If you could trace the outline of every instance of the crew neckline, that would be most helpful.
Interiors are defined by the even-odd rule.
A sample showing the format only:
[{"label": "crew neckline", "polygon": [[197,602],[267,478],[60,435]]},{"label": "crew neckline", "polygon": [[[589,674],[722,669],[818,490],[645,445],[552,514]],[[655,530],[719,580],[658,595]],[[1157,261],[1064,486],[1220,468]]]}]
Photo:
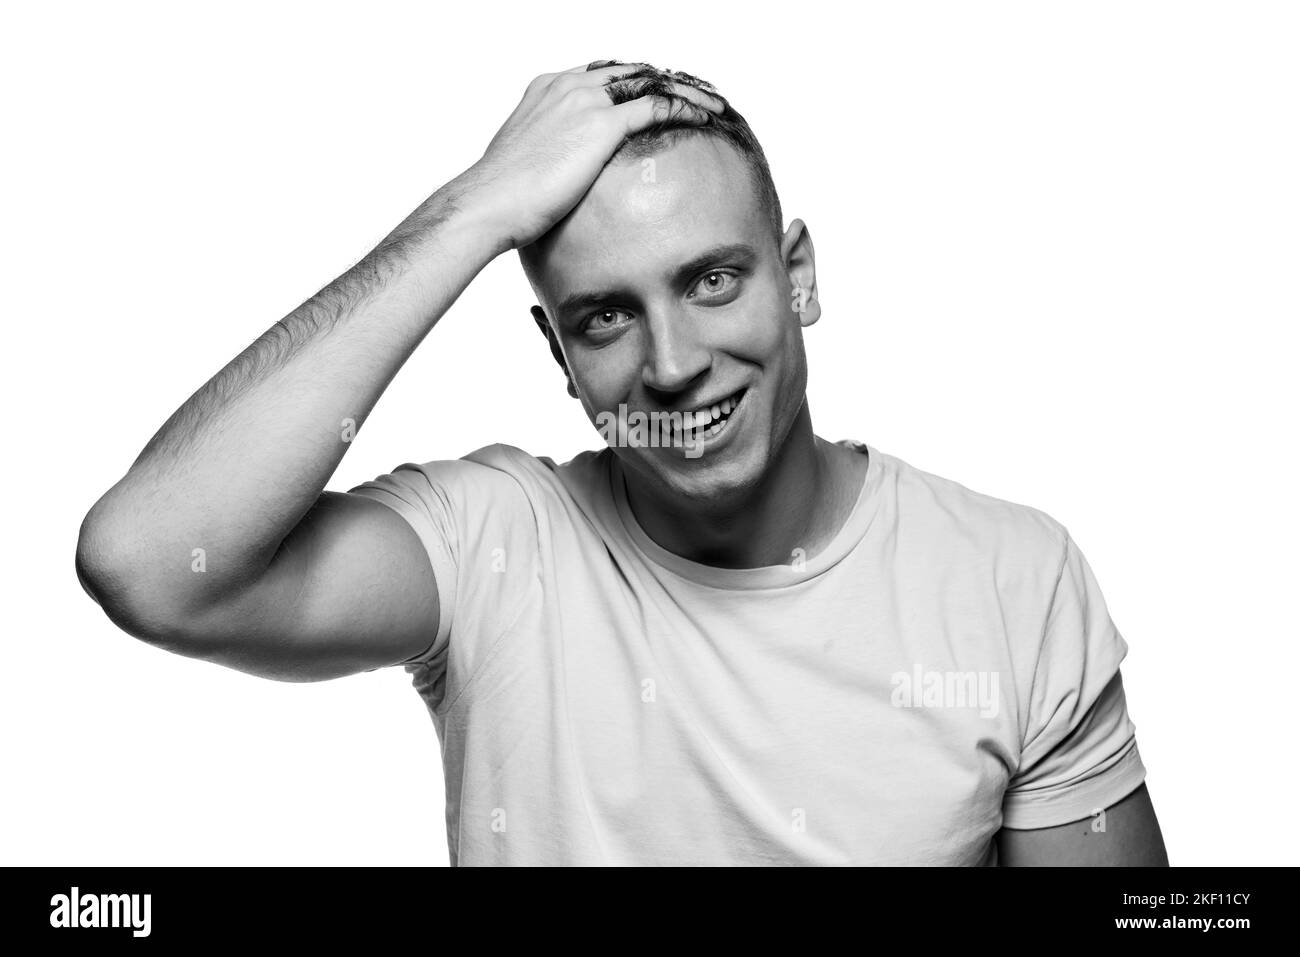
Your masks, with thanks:
[{"label": "crew neckline", "polygon": [[803,558],[801,568],[796,566],[793,556],[790,563],[739,569],[717,567],[689,560],[662,547],[646,533],[632,512],[626,493],[626,481],[622,465],[612,451],[606,450],[609,463],[606,470],[610,491],[623,527],[635,546],[651,561],[687,581],[716,588],[736,590],[770,589],[797,585],[817,577],[844,559],[863,538],[877,510],[883,466],[880,453],[868,443],[854,442],[854,447],[868,455],[868,468],[851,513],[828,544],[816,555]]}]

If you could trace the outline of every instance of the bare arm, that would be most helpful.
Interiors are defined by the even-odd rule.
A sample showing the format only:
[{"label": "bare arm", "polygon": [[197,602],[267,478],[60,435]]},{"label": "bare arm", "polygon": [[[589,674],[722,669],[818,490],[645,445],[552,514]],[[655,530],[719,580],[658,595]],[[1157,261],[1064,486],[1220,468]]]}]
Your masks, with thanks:
[{"label": "bare arm", "polygon": [[[96,502],[83,523],[77,549],[77,572],[85,588],[120,628],[169,650],[285,680],[313,680],[391,664],[425,650],[438,626],[437,597],[430,564],[417,537],[401,518],[376,501],[323,490],[356,432],[400,367],[482,267],[502,251],[533,241],[576,205],[625,135],[649,124],[666,104],[649,97],[614,106],[603,91],[603,80],[636,68],[626,65],[588,72],[583,68],[537,77],[479,162],[431,196],[362,261],[276,324],[212,378],[168,419],[121,480]],[[714,109],[707,95],[682,87],[682,96]]]},{"label": "bare arm", "polygon": [[997,836],[1000,866],[1168,866],[1168,859],[1160,829],[1145,782],[1127,796],[1105,810],[1104,829],[1094,828],[1095,819],[1091,817],[1061,826],[1030,830],[1002,829]]},{"label": "bare arm", "polygon": [[[77,564],[83,581],[114,621],[135,635],[181,653],[206,657],[223,651],[218,639],[256,644],[275,640],[252,631],[259,622],[276,629],[277,617],[262,614],[258,585],[280,577],[279,599],[294,595],[294,578],[308,579],[309,552],[333,561],[328,577],[351,599],[367,593],[361,562],[383,553],[384,539],[391,538],[409,562],[422,557],[382,505],[372,509],[335,493],[321,498],[325,485],[385,387],[432,326],[501,246],[475,208],[463,206],[454,184],[433,195],[366,258],[269,329],[177,409],[138,456],[126,475],[96,503],[83,524]],[[385,619],[387,641],[373,630],[367,633],[376,654],[396,660],[436,621],[436,606],[411,607],[405,628]],[[419,577],[430,574],[423,566],[390,568],[406,596],[419,594]],[[335,536],[347,532],[348,549],[330,548]],[[224,635],[223,622],[242,633]],[[291,537],[310,512],[313,520]]]}]

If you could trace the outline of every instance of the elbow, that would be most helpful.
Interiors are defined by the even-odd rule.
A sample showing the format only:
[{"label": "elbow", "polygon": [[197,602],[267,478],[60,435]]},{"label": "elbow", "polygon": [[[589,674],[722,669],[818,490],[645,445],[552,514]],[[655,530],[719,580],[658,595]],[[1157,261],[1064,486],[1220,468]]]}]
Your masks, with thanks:
[{"label": "elbow", "polygon": [[107,608],[106,601],[110,594],[111,575],[109,571],[111,563],[110,554],[111,536],[106,532],[103,519],[97,514],[98,504],[82,520],[77,539],[74,567],[79,583],[88,596],[102,607]]},{"label": "elbow", "polygon": [[108,520],[103,511],[103,498],[84,517],[79,529],[75,556],[74,569],[80,585],[89,597],[107,611],[110,607],[115,593],[120,593],[121,589],[113,587],[114,577],[112,570],[114,562],[112,555],[115,543],[113,534],[108,531]]},{"label": "elbow", "polygon": [[183,625],[185,617],[179,614],[164,590],[151,583],[149,564],[133,551],[129,537],[117,531],[113,520],[102,508],[103,499],[84,518],[79,531],[74,564],[75,573],[82,588],[100,607],[114,625],[134,637],[153,645],[184,654],[195,654]]}]

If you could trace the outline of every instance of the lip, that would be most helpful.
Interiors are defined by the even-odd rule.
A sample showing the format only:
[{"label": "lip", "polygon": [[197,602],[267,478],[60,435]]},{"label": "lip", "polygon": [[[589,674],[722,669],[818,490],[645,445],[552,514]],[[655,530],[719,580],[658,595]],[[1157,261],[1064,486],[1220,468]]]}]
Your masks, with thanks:
[{"label": "lip", "polygon": [[[741,394],[741,398],[730,414],[722,431],[716,435],[707,436],[698,440],[693,439],[689,450],[699,450],[700,454],[693,456],[685,456],[688,447],[684,444],[680,447],[685,458],[701,458],[707,453],[721,447],[730,440],[731,435],[736,431],[737,415],[743,415],[743,411],[747,406],[747,401],[751,387],[745,386],[738,390]],[[733,392],[724,398],[737,394]]]},{"label": "lip", "polygon": [[702,409],[707,409],[720,404],[727,399],[738,394],[742,394],[747,392],[749,387],[746,385],[734,389],[711,400],[695,404],[687,408],[677,410],[677,414],[683,414]]}]

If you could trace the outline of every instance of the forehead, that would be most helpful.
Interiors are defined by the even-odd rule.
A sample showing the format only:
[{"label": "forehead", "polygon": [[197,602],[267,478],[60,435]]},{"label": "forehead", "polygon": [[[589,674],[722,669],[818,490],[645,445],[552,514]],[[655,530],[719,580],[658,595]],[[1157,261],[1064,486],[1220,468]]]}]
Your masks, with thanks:
[{"label": "forehead", "polygon": [[693,134],[644,158],[619,158],[608,164],[575,209],[537,243],[533,253],[536,277],[548,299],[554,302],[578,287],[622,286],[640,281],[651,282],[669,275],[672,268],[703,250],[723,244],[746,242],[760,248],[770,227],[754,186],[754,177],[741,154],[727,142],[711,135]]}]

